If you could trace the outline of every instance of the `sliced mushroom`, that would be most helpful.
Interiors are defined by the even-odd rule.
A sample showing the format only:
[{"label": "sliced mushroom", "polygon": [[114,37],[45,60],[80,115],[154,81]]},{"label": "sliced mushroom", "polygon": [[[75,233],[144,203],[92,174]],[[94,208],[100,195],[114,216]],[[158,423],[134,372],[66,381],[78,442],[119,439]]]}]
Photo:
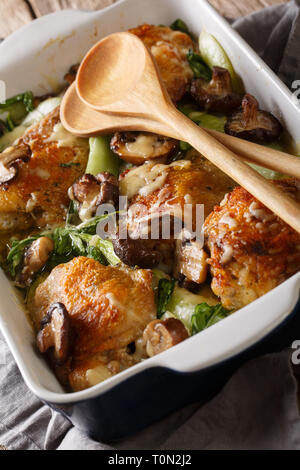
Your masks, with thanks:
[{"label": "sliced mushroom", "polygon": [[229,73],[225,68],[219,67],[213,67],[211,82],[207,82],[202,79],[194,79],[191,84],[190,92],[192,96],[201,108],[207,111],[218,112],[218,113],[229,114],[234,110],[240,106],[242,99],[241,95],[233,92],[231,77]]},{"label": "sliced mushroom", "polygon": [[243,97],[241,109],[228,118],[224,128],[225,132],[230,135],[254,142],[263,143],[271,142],[278,139],[282,132],[282,127],[279,121],[269,112],[260,110],[258,103],[254,96],[247,94]]},{"label": "sliced mushroom", "polygon": [[110,204],[114,206],[115,210],[117,210],[118,206],[119,191],[118,182],[115,176],[108,172],[104,172],[96,175],[86,174],[79,178],[69,189],[68,194],[70,199],[76,202],[79,216],[83,221],[88,219],[94,216],[98,207],[103,204]]},{"label": "sliced mushroom", "polygon": [[68,72],[64,77],[64,80],[68,82],[70,85],[75,81],[78,69],[79,69],[80,64],[76,64],[72,66],[71,66]]},{"label": "sliced mushroom", "polygon": [[47,237],[41,237],[33,242],[28,249],[25,254],[24,259],[24,264],[23,268],[21,272],[17,277],[15,281],[15,285],[22,288],[29,286],[33,279],[34,275],[42,269],[45,265],[48,259],[50,254],[54,249],[54,244],[53,240]]},{"label": "sliced mushroom", "polygon": [[194,291],[198,285],[205,282],[207,274],[207,260],[208,256],[199,242],[193,241],[185,241],[177,240],[176,245],[174,272],[174,277],[179,279],[181,286],[186,288],[189,290]]},{"label": "sliced mushroom", "polygon": [[146,160],[160,159],[164,159],[166,160],[178,151],[178,141],[171,138],[151,133],[129,132],[118,132],[113,137],[111,141],[111,148],[119,157],[127,162],[135,164],[143,164]]},{"label": "sliced mushroom", "polygon": [[178,276],[178,286],[187,290],[193,293],[197,293],[199,288],[199,284],[195,282],[188,279],[187,278],[186,276],[181,273],[178,273],[177,278]]},{"label": "sliced mushroom", "polygon": [[146,342],[146,350],[149,357],[156,355],[164,351],[181,342],[189,337],[188,333],[186,329],[181,321],[172,317],[165,320],[155,320],[148,324],[145,330],[144,329],[143,337]]},{"label": "sliced mushroom", "polygon": [[70,349],[70,325],[68,313],[63,303],[55,303],[50,306],[46,316],[42,320],[40,324],[40,330],[37,336],[37,346],[40,352],[44,354],[50,349],[53,349],[53,355],[54,361],[58,364],[62,364],[67,360]]},{"label": "sliced mushroom", "polygon": [[17,176],[18,170],[18,165],[22,162],[27,162],[31,156],[31,152],[28,146],[23,145],[21,146],[13,147],[9,147],[3,151],[0,155],[0,184],[5,184],[13,180]]},{"label": "sliced mushroom", "polygon": [[114,248],[116,254],[121,260],[125,264],[132,267],[134,266],[138,266],[143,269],[150,269],[158,265],[161,260],[161,254],[155,250],[153,240],[137,239],[132,239],[128,237],[125,239],[120,239],[118,233],[115,238],[112,240]]}]

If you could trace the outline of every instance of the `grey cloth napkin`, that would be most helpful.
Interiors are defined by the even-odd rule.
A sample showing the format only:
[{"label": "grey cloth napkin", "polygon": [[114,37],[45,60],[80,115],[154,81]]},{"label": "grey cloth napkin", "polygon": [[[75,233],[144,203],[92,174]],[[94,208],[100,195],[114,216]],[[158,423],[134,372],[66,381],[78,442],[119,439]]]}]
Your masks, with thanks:
[{"label": "grey cloth napkin", "polygon": [[293,0],[288,3],[270,7],[234,21],[233,26],[239,33],[249,44],[273,70],[284,83],[290,88],[293,81],[300,79],[300,57],[299,53],[300,43],[300,0]]},{"label": "grey cloth napkin", "polygon": [[[197,403],[178,411],[162,421],[149,427],[138,435],[112,446],[93,441],[73,426],[63,417],[49,408],[32,395],[24,383],[5,342],[0,333],[0,448],[30,450],[91,450],[152,449],[162,450],[221,449],[300,449],[300,424],[297,395],[297,385],[290,367],[290,351],[286,350],[279,353],[265,356],[249,362],[239,369],[215,398],[201,408]],[[287,4],[271,7],[235,21],[233,25],[237,30],[273,69],[286,84],[290,87],[293,80],[300,79],[300,60],[298,56],[300,37],[299,1],[294,0]]]}]

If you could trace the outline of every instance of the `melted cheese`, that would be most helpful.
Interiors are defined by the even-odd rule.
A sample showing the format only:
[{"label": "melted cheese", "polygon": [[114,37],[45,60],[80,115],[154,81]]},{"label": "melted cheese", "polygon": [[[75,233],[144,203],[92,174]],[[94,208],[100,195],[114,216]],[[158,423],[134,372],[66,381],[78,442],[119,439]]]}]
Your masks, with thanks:
[{"label": "melted cheese", "polygon": [[87,139],[79,138],[73,135],[64,128],[60,122],[54,126],[53,131],[51,135],[46,141],[47,142],[57,142],[57,146],[60,147],[84,147],[88,146],[88,141]]},{"label": "melted cheese", "polygon": [[101,382],[111,377],[112,375],[107,366],[103,365],[100,365],[95,368],[86,370],[86,379],[90,387],[96,385]]},{"label": "melted cheese", "polygon": [[169,165],[160,164],[156,164],[152,162],[146,163],[128,172],[120,183],[120,189],[121,195],[127,196],[130,200],[134,195],[139,194],[143,196],[147,196],[157,190],[162,188],[164,186],[168,173],[169,168],[174,167],[186,168],[190,166],[192,162],[183,160],[175,162]]},{"label": "melted cheese", "polygon": [[227,224],[230,229],[233,228],[237,227],[237,221],[233,218],[229,216],[224,215],[221,219],[220,218],[219,224]]},{"label": "melted cheese", "polygon": [[130,200],[134,195],[139,194],[146,196],[150,194],[164,185],[167,175],[168,165],[159,164],[147,163],[130,171],[123,179],[120,184],[121,195],[127,195]]},{"label": "melted cheese", "polygon": [[275,215],[274,214],[270,214],[267,210],[263,208],[259,208],[259,207],[256,201],[254,201],[250,204],[249,208],[249,212],[245,214],[246,219],[253,217],[263,222],[267,222],[271,221],[275,219]]},{"label": "melted cheese", "polygon": [[221,257],[220,262],[221,264],[225,264],[229,262],[231,259],[233,254],[233,250],[231,246],[227,245],[226,244],[223,248],[223,253]]},{"label": "melted cheese", "polygon": [[126,145],[126,149],[128,153],[137,156],[145,157],[146,158],[152,155],[152,154],[155,150],[155,149],[158,145],[157,137],[152,135],[146,135],[140,134],[140,136],[139,134],[134,142],[127,142]]}]

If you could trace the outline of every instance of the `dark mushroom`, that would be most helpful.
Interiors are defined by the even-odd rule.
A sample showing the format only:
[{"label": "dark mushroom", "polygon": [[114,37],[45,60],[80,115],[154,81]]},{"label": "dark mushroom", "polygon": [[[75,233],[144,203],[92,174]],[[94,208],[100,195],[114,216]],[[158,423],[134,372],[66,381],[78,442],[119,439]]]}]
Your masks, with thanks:
[{"label": "dark mushroom", "polygon": [[54,244],[53,240],[48,237],[41,237],[32,243],[26,252],[24,258],[24,263],[23,268],[21,272],[17,277],[15,281],[15,285],[22,288],[29,286],[33,279],[34,275],[42,269],[45,265],[48,259],[50,254],[54,249]]},{"label": "dark mushroom", "polygon": [[143,164],[146,160],[161,159],[166,160],[178,151],[178,141],[171,138],[151,133],[131,132],[117,132],[113,137],[111,141],[111,150],[115,153],[124,161],[135,164]]},{"label": "dark mushroom", "polygon": [[199,288],[199,284],[195,282],[188,279],[187,278],[185,275],[179,272],[177,276],[178,278],[178,286],[187,290],[193,293],[197,293],[197,292]]},{"label": "dark mushroom", "polygon": [[115,210],[117,210],[119,202],[118,200],[119,196],[119,191],[118,182],[115,176],[108,172],[104,172],[96,175],[86,174],[81,177],[70,187],[68,192],[69,198],[77,204],[78,213],[81,220],[86,220],[94,216],[99,206],[103,204],[110,204],[114,206]]},{"label": "dark mushroom", "polygon": [[192,96],[201,108],[206,111],[210,111],[225,114],[229,114],[234,110],[240,106],[242,99],[242,95],[233,92],[231,77],[229,73],[225,68],[219,67],[213,67],[211,82],[208,82],[203,79],[196,79],[192,80],[190,91]]},{"label": "dark mushroom", "polygon": [[155,250],[153,240],[137,239],[132,239],[128,237],[124,239],[119,238],[119,234],[117,234],[115,238],[112,240],[114,248],[115,253],[121,260],[125,264],[132,267],[134,266],[138,266],[143,269],[150,269],[158,265],[161,260],[161,254]]},{"label": "dark mushroom", "polygon": [[68,82],[70,86],[74,81],[75,81],[78,69],[79,69],[80,64],[76,64],[72,66],[71,66],[69,70],[65,76],[64,75],[64,80]]},{"label": "dark mushroom", "polygon": [[18,165],[22,162],[27,162],[31,156],[31,152],[29,147],[24,145],[24,146],[9,147],[3,151],[0,155],[0,184],[5,184],[10,182],[16,178],[18,171]]},{"label": "dark mushroom", "polygon": [[254,96],[246,94],[243,99],[241,108],[227,119],[224,129],[227,134],[257,143],[267,143],[278,139],[282,132],[282,127],[279,121],[269,112],[260,110],[258,103]]},{"label": "dark mushroom", "polygon": [[175,254],[174,277],[179,279],[181,285],[180,286],[192,291],[196,291],[196,287],[205,282],[207,274],[207,260],[208,256],[200,243],[192,240],[185,241],[177,240]]},{"label": "dark mushroom", "polygon": [[70,350],[70,328],[69,315],[63,303],[53,303],[50,307],[45,317],[41,321],[40,326],[40,330],[37,336],[37,347],[42,354],[46,353],[49,349],[53,349],[53,358],[56,364],[62,364],[67,360]]},{"label": "dark mushroom", "polygon": [[149,357],[151,357],[160,353],[183,341],[189,337],[188,333],[182,322],[175,318],[171,317],[165,320],[155,320],[148,324],[145,330],[144,329],[143,337],[146,342],[146,350]]}]

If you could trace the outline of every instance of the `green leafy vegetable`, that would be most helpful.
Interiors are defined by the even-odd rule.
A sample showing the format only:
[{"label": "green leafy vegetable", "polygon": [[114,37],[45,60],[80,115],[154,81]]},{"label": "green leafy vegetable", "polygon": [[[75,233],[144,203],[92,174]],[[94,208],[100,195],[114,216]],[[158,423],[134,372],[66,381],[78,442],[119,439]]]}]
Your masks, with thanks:
[{"label": "green leafy vegetable", "polygon": [[192,147],[189,143],[182,141],[180,141],[179,146],[180,150],[184,152],[192,148]]},{"label": "green leafy vegetable", "polygon": [[12,131],[16,125],[20,124],[23,118],[34,109],[33,104],[34,95],[29,91],[22,94],[17,95],[5,101],[5,103],[0,104],[0,113],[7,113],[6,123],[8,131]]},{"label": "green leafy vegetable", "polygon": [[210,129],[216,130],[220,132],[224,132],[224,128],[227,118],[224,116],[218,116],[204,112],[198,112],[192,112],[188,114],[188,117],[200,126],[205,128]]},{"label": "green leafy vegetable", "polygon": [[[37,123],[45,116],[53,110],[59,105],[61,101],[61,97],[53,97],[55,98],[50,98],[40,103],[38,107],[28,114],[22,122],[22,123],[9,132],[7,132],[7,123],[5,123],[5,128],[6,132],[0,138],[0,152],[11,145],[19,138],[23,135],[28,127]],[[19,107],[22,117],[24,114],[24,106],[23,102],[19,102],[14,105],[15,112]],[[0,109],[0,115],[6,111]]]},{"label": "green leafy vegetable", "polygon": [[176,286],[170,299],[167,305],[166,310],[171,313],[182,322],[191,334],[192,330],[191,318],[195,312],[196,305],[206,302],[212,305],[217,305],[217,300],[213,294],[208,286],[204,285],[200,290],[199,294],[194,294],[183,288]]},{"label": "green leafy vegetable", "polygon": [[[115,254],[113,245],[111,241],[102,239],[98,236],[94,236],[90,241],[89,243],[89,247],[91,248],[93,253],[95,254],[94,248],[100,252],[102,253],[106,260],[108,265],[114,266],[118,265],[120,262],[120,260],[116,254]],[[96,259],[94,256],[90,256],[93,257]]]},{"label": "green leafy vegetable", "polygon": [[176,19],[170,26],[170,28],[174,30],[183,32],[189,35],[191,35],[190,31],[189,31],[188,27],[185,22],[181,19]]},{"label": "green leafy vegetable", "polygon": [[204,62],[212,69],[212,67],[217,66],[227,69],[231,76],[233,89],[237,93],[244,94],[244,89],[243,84],[240,78],[235,71],[231,62],[227,54],[221,45],[215,37],[203,29],[201,32],[199,39],[199,48],[201,56]]},{"label": "green leafy vegetable", "polygon": [[183,101],[182,101],[178,103],[178,110],[187,116],[189,116],[190,113],[199,111],[198,110],[197,105],[194,104],[196,103],[191,103]]},{"label": "green leafy vegetable", "polygon": [[105,265],[116,265],[120,263],[120,259],[115,255],[112,242],[108,240],[102,240],[96,233],[98,223],[109,217],[110,215],[98,216],[93,218],[77,226],[73,225],[67,225],[64,227],[58,227],[52,231],[44,232],[38,235],[29,237],[23,240],[14,240],[11,245],[4,267],[11,275],[14,278],[19,267],[23,261],[25,249],[34,241],[43,236],[47,236],[54,241],[54,250],[43,269],[51,269],[59,264],[68,262],[73,258],[77,256],[84,256],[95,259]]},{"label": "green leafy vegetable", "polygon": [[205,63],[200,55],[196,53],[191,49],[190,49],[187,55],[187,59],[192,70],[195,78],[201,78],[207,81],[210,81],[212,77],[212,73],[210,68]]},{"label": "green leafy vegetable", "polygon": [[98,136],[100,137],[91,138],[89,139],[90,151],[86,172],[93,175],[106,171],[111,173],[118,177],[119,173],[120,160],[118,156],[111,151],[110,144],[111,136]]},{"label": "green leafy vegetable", "polygon": [[26,92],[15,96],[6,100],[5,103],[1,103],[0,106],[0,110],[3,112],[11,112],[12,106],[16,105],[16,104],[21,102],[24,106],[27,113],[31,112],[33,109],[33,98],[34,100],[33,94],[30,90]]},{"label": "green leafy vegetable", "polygon": [[62,257],[68,260],[76,256],[84,256],[91,257],[105,265],[109,264],[113,266],[121,262],[114,252],[112,243],[108,240],[102,240],[96,233],[98,223],[108,218],[110,215],[98,216],[93,218],[77,226],[69,225],[62,227],[56,228],[53,233],[52,237],[54,241],[54,257],[58,257],[61,261]]},{"label": "green leafy vegetable", "polygon": [[77,211],[76,205],[74,201],[71,201],[69,207],[66,218],[66,226],[72,225],[76,225],[80,219],[79,220],[78,209]]},{"label": "green leafy vegetable", "polygon": [[206,303],[202,303],[197,305],[191,319],[192,331],[193,335],[209,327],[223,319],[226,318],[231,311],[227,310],[220,304],[214,305],[216,306],[211,306]]},{"label": "green leafy vegetable", "polygon": [[164,278],[159,280],[158,286],[157,303],[157,317],[160,318],[165,313],[167,305],[171,297],[174,290],[175,284],[175,280],[171,280],[165,279]]}]

